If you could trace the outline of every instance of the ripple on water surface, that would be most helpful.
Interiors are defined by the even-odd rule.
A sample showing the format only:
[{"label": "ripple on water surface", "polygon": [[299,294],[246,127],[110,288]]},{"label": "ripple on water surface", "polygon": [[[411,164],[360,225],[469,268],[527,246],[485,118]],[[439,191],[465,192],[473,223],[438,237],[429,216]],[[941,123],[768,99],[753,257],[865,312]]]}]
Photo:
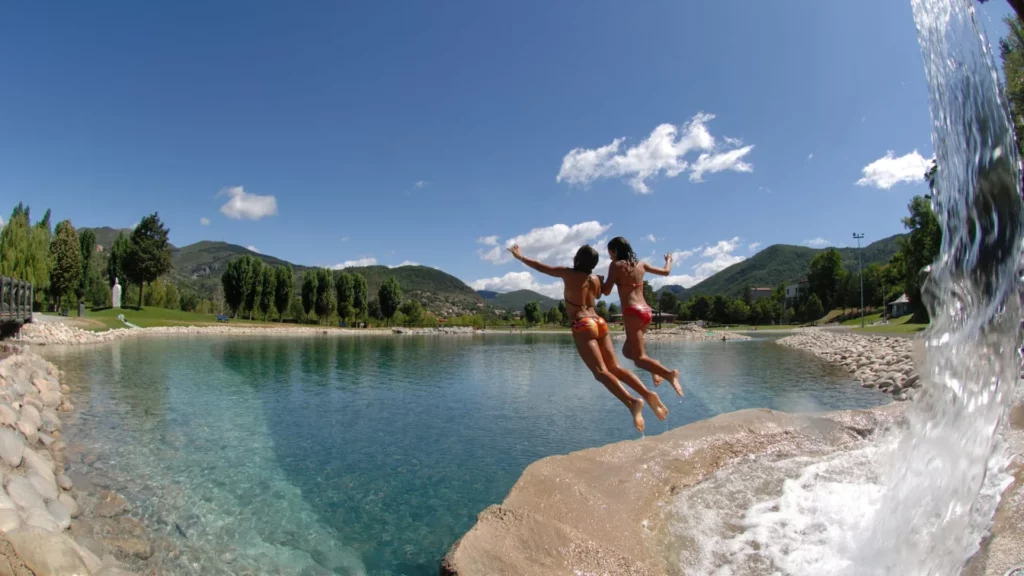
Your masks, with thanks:
[{"label": "ripple on water surface", "polygon": [[[72,461],[71,470],[115,489],[130,501],[133,513],[154,533],[172,540],[181,557],[160,559],[162,573],[434,574],[446,549],[472,525],[479,510],[502,500],[528,463],[542,457],[636,437],[627,412],[588,373],[567,336],[502,336],[479,338],[234,338],[184,337],[117,342],[99,348],[52,351],[72,382],[79,415],[70,428],[71,440],[85,447],[86,458]],[[865,407],[887,402],[885,395],[858,387],[847,375],[809,355],[758,339],[750,342],[652,343],[650,353],[684,372],[685,399],[678,401],[670,390],[659,389],[672,413],[664,425],[648,415],[649,434],[729,411],[754,407],[807,410]]]}]

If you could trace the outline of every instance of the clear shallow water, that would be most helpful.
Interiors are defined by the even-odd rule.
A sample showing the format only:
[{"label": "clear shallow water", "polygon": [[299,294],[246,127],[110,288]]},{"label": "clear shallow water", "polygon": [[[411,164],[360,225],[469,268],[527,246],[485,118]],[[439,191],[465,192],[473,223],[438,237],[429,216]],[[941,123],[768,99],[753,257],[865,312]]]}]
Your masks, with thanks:
[{"label": "clear shallow water", "polygon": [[[168,536],[181,550],[181,558],[163,565],[165,574],[300,573],[434,574],[446,549],[474,523],[477,512],[502,500],[526,466],[536,459],[636,437],[627,412],[588,374],[568,336],[493,336],[459,338],[167,338],[117,342],[105,347],[56,350],[49,353],[73,381],[76,415],[69,441],[82,444],[98,458],[92,466],[74,462],[71,469],[111,484],[133,504],[134,514],[156,533]],[[748,342],[651,343],[650,353],[683,371],[686,397],[680,402],[667,386],[658,390],[672,412],[664,425],[647,413],[648,435],[736,409],[759,407],[803,411],[868,407],[887,402],[887,395],[861,388],[843,372],[811,356],[762,339]]]}]

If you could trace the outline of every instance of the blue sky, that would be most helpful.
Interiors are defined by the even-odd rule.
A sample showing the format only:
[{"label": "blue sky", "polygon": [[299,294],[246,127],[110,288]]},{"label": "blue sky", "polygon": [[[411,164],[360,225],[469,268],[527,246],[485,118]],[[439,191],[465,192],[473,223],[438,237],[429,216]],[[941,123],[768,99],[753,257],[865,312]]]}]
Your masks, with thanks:
[{"label": "blue sky", "polygon": [[[16,3],[7,7],[0,25],[0,208],[23,201],[81,226],[130,226],[146,213],[159,210],[177,246],[205,239],[230,241],[305,265],[414,262],[438,267],[480,288],[506,290],[528,287],[555,294],[558,288],[501,255],[501,246],[517,239],[528,255],[563,260],[580,244],[624,234],[643,257],[677,253],[672,282],[690,284],[773,243],[848,245],[855,230],[871,241],[899,232],[909,198],[926,190],[917,173],[932,153],[925,81],[909,0],[722,2],[432,2],[388,4],[332,2]],[[992,39],[1003,33],[1004,2],[976,5]]]}]

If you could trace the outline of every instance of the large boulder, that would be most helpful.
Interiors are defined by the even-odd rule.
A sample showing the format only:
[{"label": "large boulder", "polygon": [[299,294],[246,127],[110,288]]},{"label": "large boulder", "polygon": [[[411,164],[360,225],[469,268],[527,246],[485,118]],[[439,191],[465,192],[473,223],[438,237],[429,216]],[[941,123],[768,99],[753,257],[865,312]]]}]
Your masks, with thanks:
[{"label": "large boulder", "polygon": [[45,509],[45,502],[28,479],[22,476],[10,478],[7,488],[7,491],[12,501],[16,504],[19,509],[26,510],[34,508],[40,508]]},{"label": "large boulder", "polygon": [[23,460],[29,471],[34,471],[38,473],[44,478],[50,482],[55,482],[54,463],[48,457],[49,455],[44,456],[34,450],[26,448],[23,455]]},{"label": "large boulder", "polygon": [[33,470],[26,475],[26,477],[32,485],[35,490],[46,500],[56,500],[60,494],[54,481],[49,479],[45,478],[37,472]]},{"label": "large boulder", "polygon": [[0,427],[0,459],[7,465],[13,468],[18,467],[22,461],[25,448],[25,441],[22,435],[15,431],[5,427]]},{"label": "large boulder", "polygon": [[60,534],[51,533],[41,529],[29,526],[24,526],[8,533],[7,537],[19,557],[36,576],[89,576],[88,569],[67,538]]},{"label": "large boulder", "polygon": [[32,425],[36,430],[41,426],[41,414],[35,406],[30,405],[26,405],[21,408],[19,422],[26,422]]},{"label": "large boulder", "polygon": [[0,406],[0,426],[4,426],[14,428],[16,425],[18,418],[17,412],[7,403],[2,403]]}]

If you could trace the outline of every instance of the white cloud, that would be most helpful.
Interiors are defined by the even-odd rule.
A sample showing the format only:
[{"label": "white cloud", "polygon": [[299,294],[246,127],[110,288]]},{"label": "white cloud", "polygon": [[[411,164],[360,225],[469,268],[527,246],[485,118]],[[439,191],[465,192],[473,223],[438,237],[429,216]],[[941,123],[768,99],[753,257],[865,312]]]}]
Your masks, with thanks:
[{"label": "white cloud", "polygon": [[[655,128],[648,138],[620,153],[624,138],[616,138],[609,144],[596,149],[575,148],[564,157],[556,181],[572,184],[586,185],[595,180],[616,177],[628,177],[630,186],[638,193],[644,194],[651,193],[645,181],[662,173],[669,178],[673,178],[691,168],[690,181],[700,182],[703,174],[730,170],[746,172],[752,171],[752,166],[742,160],[754,147],[748,146],[736,148],[740,142],[736,139],[724,138],[727,149],[720,150],[705,124],[714,118],[713,114],[698,113],[687,123],[678,128],[671,124],[663,124]],[[683,157],[694,150],[702,152],[692,166]]]},{"label": "white cloud", "polygon": [[666,285],[679,285],[688,288],[721,271],[730,266],[745,260],[745,256],[739,256],[734,254],[741,244],[740,237],[720,241],[712,245],[706,245],[690,250],[673,252],[673,258],[675,262],[680,262],[699,254],[699,261],[691,266],[692,273],[686,274],[678,274],[665,277],[655,276],[651,278],[650,283],[656,289]]},{"label": "white cloud", "polygon": [[672,251],[672,255],[674,263],[679,263],[684,261],[690,258],[695,254],[701,251],[705,247],[701,246],[690,250]]},{"label": "white cloud", "polygon": [[469,284],[475,290],[487,290],[504,293],[519,290],[531,290],[552,298],[562,299],[563,283],[559,281],[544,284],[538,283],[532,274],[526,270],[521,272],[510,272],[502,276],[475,280]]},{"label": "white cloud", "polygon": [[257,254],[261,254],[260,250],[258,250],[255,246],[251,245],[249,245],[245,248]]},{"label": "white cloud", "polygon": [[243,186],[237,186],[222,190],[221,194],[226,194],[231,198],[220,209],[221,213],[230,218],[238,220],[257,220],[277,214],[277,206],[275,197],[271,195],[262,196],[245,192]]},{"label": "white cloud", "polygon": [[894,157],[893,151],[888,151],[885,156],[869,164],[862,169],[863,176],[855,183],[860,186],[870,186],[882,189],[889,189],[897,184],[922,182],[930,166],[931,160],[923,158],[916,150],[901,157]]},{"label": "white cloud", "polygon": [[397,265],[393,265],[388,267],[391,268],[395,268],[405,266],[417,266],[421,265],[417,262],[406,260]]},{"label": "white cloud", "polygon": [[[508,262],[512,257],[505,249],[518,243],[524,255],[555,265],[570,265],[573,257],[580,246],[590,242],[604,234],[612,226],[595,221],[589,221],[570,226],[562,224],[541,228],[536,228],[528,232],[506,240],[503,245],[498,245],[498,237],[487,237],[479,239],[489,241],[493,239],[495,243],[491,249],[477,251],[481,258],[496,264]],[[603,240],[599,240],[596,244],[600,246]]]},{"label": "white cloud", "polygon": [[203,226],[207,226],[211,223],[209,219],[205,217],[201,217],[200,220],[200,224]]},{"label": "white cloud", "polygon": [[377,264],[377,260],[372,257],[359,258],[359,259],[347,261],[328,267],[332,269],[337,270],[353,267],[359,267],[372,266]]},{"label": "white cloud", "polygon": [[666,285],[677,285],[685,288],[689,288],[695,285],[705,278],[687,274],[681,275],[659,276],[652,277],[650,281],[652,288],[656,290]]},{"label": "white cloud", "polygon": [[753,242],[748,245],[748,251],[752,253],[758,249],[762,243],[758,242]]},{"label": "white cloud", "polygon": [[414,185],[415,188],[420,189],[424,188],[428,183],[427,181],[423,180],[418,180]]},{"label": "white cloud", "polygon": [[492,235],[490,236],[482,237],[478,238],[477,243],[489,246],[497,246],[499,238],[497,235]]},{"label": "white cloud", "polygon": [[653,234],[648,234],[648,235],[644,237],[644,239],[652,243],[656,243],[657,239]]},{"label": "white cloud", "polygon": [[808,246],[818,248],[824,247],[830,245],[831,243],[825,239],[820,237],[819,237],[803,242]]}]

